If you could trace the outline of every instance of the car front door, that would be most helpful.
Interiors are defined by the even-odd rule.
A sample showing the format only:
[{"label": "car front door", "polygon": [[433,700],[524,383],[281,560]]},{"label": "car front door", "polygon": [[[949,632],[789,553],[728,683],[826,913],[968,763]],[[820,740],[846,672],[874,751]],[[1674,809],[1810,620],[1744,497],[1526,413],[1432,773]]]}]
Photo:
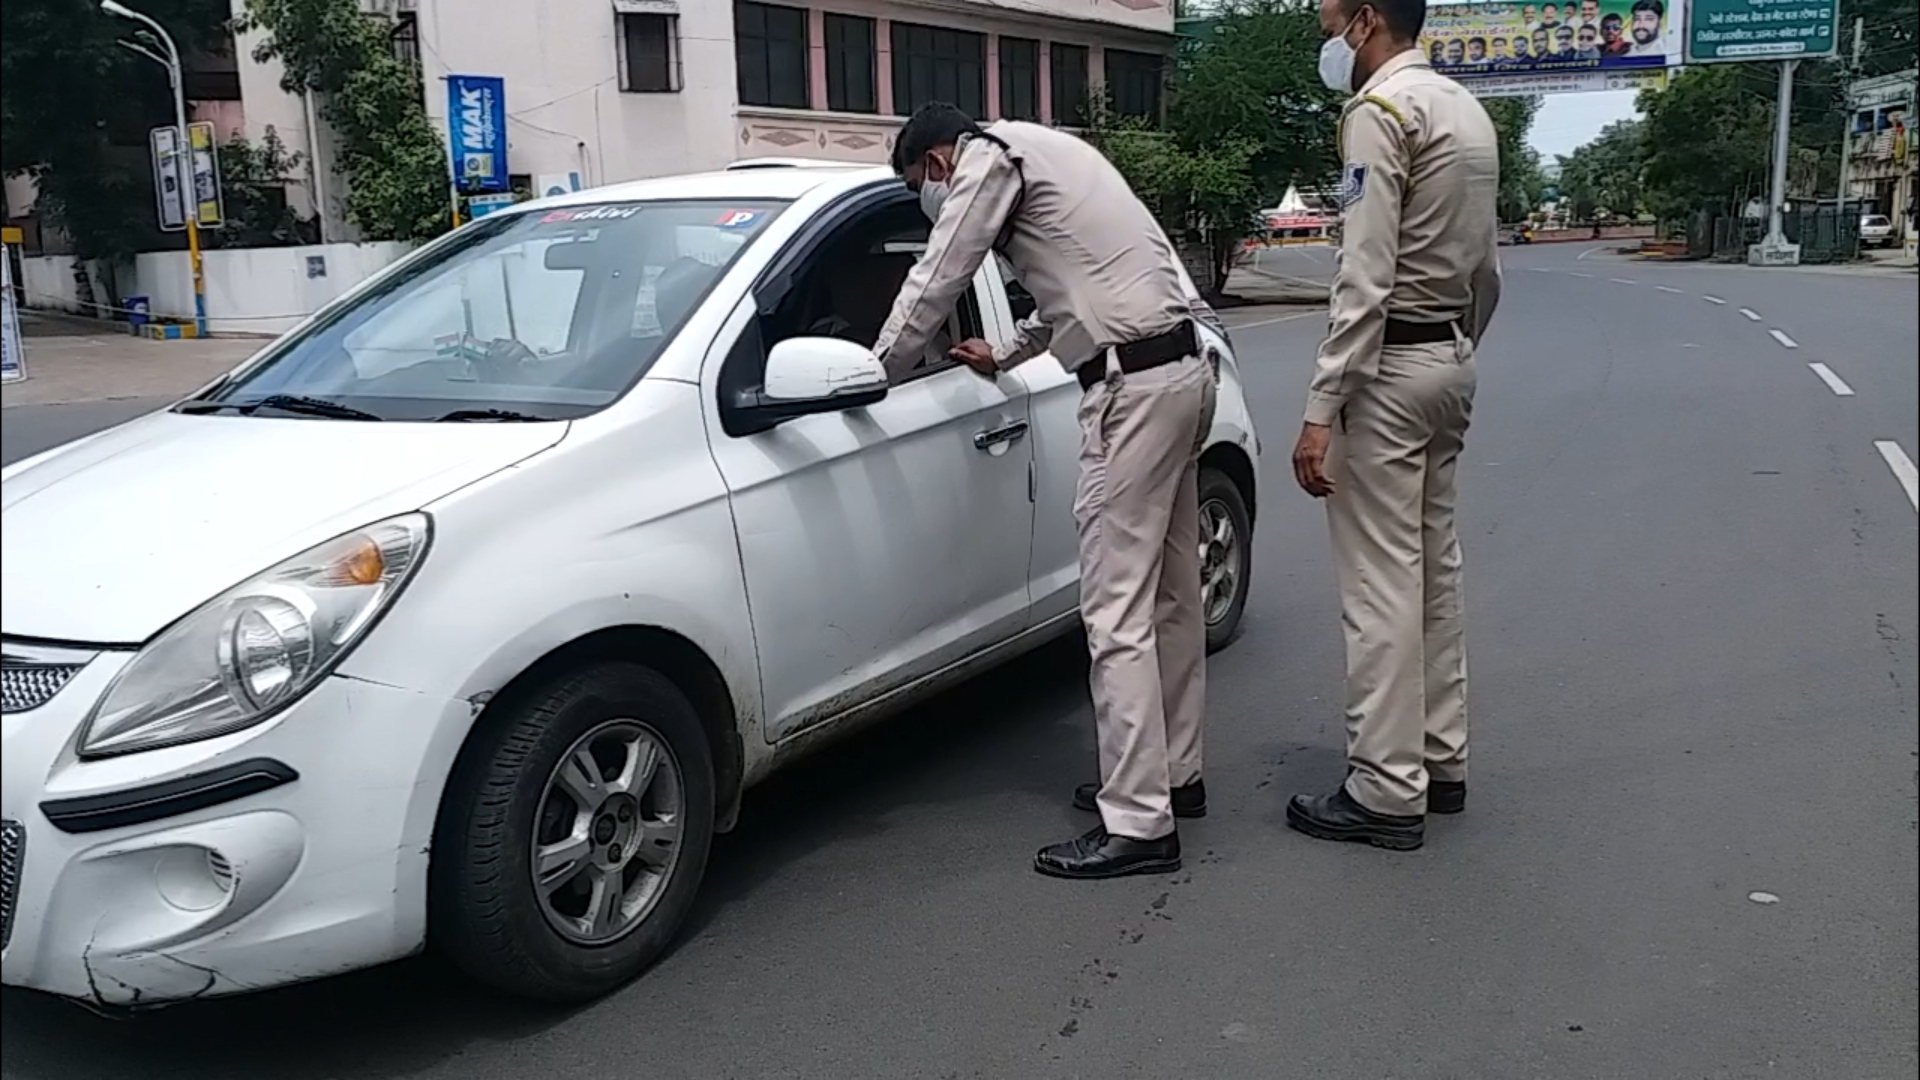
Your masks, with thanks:
[{"label": "car front door", "polygon": [[787,420],[767,430],[729,434],[726,402],[754,383],[773,342],[794,336],[838,336],[870,345],[929,230],[913,201],[890,198],[836,226],[787,280],[779,298],[749,297],[726,323],[707,362],[706,393],[717,412],[709,437],[732,503],[761,673],[767,740],[774,742],[861,705],[1021,632],[1028,619],[1027,575],[1032,522],[1027,403],[1014,379],[987,380],[952,362],[945,352],[952,341],[981,335],[981,274],[919,369],[895,380],[885,399],[871,405]]},{"label": "car front door", "polygon": [[[1035,519],[1031,554],[1029,590],[1033,600],[1033,622],[1037,626],[1078,610],[1078,533],[1072,510],[1078,476],[1079,430],[1078,409],[1084,394],[1076,378],[1065,371],[1049,351],[1017,367],[1007,378],[1019,379],[1027,396],[1033,454]],[[993,316],[988,320],[997,345],[1009,343],[1015,321],[1028,317],[1034,310],[1033,300],[1020,286],[1010,265],[996,255],[987,264],[994,274],[987,299]]]}]

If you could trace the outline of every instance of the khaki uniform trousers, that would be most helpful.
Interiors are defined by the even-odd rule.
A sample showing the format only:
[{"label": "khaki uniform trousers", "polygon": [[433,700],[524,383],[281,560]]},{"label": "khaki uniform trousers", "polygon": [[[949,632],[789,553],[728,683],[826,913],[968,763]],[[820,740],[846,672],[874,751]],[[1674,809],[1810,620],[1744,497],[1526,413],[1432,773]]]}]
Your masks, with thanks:
[{"label": "khaki uniform trousers", "polygon": [[1383,347],[1377,377],[1350,396],[1333,432],[1326,470],[1336,489],[1326,503],[1342,608],[1347,664],[1348,794],[1364,807],[1382,815],[1424,815],[1428,780],[1466,780],[1468,723],[1466,658],[1462,625],[1462,554],[1455,525],[1456,467],[1469,422],[1477,382],[1472,343],[1462,337],[1458,342]]},{"label": "khaki uniform trousers", "polygon": [[1155,840],[1174,832],[1169,791],[1199,778],[1205,693],[1205,618],[1202,604],[1197,463],[1214,415],[1217,390],[1211,365],[1194,357],[1120,376],[1108,353],[1109,377],[1085,391],[1078,413],[1081,431],[1080,470],[1074,505],[1079,541],[1081,611],[1091,654],[1091,690],[1097,730],[1102,786],[1095,801],[1111,835]]}]

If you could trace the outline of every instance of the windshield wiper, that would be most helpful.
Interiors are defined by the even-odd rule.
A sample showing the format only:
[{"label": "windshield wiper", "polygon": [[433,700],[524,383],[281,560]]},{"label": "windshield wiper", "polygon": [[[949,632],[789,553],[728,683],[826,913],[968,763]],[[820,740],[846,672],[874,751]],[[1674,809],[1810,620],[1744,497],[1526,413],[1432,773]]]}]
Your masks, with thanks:
[{"label": "windshield wiper", "polygon": [[533,422],[550,421],[557,418],[540,416],[512,410],[493,408],[465,408],[450,412],[435,418],[435,422],[464,422],[485,421],[508,422]]},{"label": "windshield wiper", "polygon": [[383,417],[342,403],[302,395],[272,394],[259,399],[241,402],[200,400],[184,403],[176,409],[183,414],[200,414],[224,410],[231,410],[246,415],[252,415],[264,408],[302,415],[357,421],[382,421]]}]

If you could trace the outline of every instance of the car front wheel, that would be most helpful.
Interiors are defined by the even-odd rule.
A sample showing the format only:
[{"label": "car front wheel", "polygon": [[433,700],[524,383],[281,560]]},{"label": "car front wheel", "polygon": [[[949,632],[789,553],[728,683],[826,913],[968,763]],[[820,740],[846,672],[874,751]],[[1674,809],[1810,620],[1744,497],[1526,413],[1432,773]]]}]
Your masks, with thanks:
[{"label": "car front wheel", "polygon": [[1251,523],[1246,501],[1240,489],[1227,474],[1217,469],[1201,469],[1199,484],[1202,603],[1206,621],[1208,652],[1222,650],[1237,637],[1242,623],[1251,573]]},{"label": "car front wheel", "polygon": [[671,944],[697,894],[713,837],[715,779],[705,734],[695,708],[669,679],[637,663],[601,662],[572,671],[488,709],[450,779],[432,854],[431,934],[439,950],[475,978],[514,995],[560,1003],[600,996],[639,974]]}]

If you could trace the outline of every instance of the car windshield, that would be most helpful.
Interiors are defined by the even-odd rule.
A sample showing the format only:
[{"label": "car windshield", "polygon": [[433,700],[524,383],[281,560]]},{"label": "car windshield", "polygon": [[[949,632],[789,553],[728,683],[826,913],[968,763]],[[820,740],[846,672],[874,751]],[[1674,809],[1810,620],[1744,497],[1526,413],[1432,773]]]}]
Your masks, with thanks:
[{"label": "car windshield", "polygon": [[1884,226],[1890,224],[1889,220],[1886,216],[1873,215],[1863,218],[1863,224],[1867,226]]},{"label": "car windshield", "polygon": [[727,268],[786,203],[691,200],[597,204],[483,218],[467,225],[302,332],[279,343],[261,362],[178,407],[180,411],[405,421],[560,420],[585,415],[613,403],[636,382]]}]

